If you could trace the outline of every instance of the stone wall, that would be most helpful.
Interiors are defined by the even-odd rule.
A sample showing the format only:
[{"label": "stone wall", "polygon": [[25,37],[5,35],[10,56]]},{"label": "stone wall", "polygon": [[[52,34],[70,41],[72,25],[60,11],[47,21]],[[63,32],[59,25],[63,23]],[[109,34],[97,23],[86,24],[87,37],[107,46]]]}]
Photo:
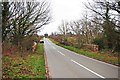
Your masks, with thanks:
[{"label": "stone wall", "polygon": [[88,49],[92,51],[97,52],[99,50],[99,46],[98,45],[90,44],[83,44],[83,48],[86,49]]}]

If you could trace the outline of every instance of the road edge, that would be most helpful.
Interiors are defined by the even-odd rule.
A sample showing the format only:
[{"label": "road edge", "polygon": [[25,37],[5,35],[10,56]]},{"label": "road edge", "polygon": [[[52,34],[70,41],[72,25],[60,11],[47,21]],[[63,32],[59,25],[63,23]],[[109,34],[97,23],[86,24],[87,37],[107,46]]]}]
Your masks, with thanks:
[{"label": "road edge", "polygon": [[52,80],[52,78],[51,78],[48,66],[47,58],[45,50],[45,46],[44,48],[44,54],[45,66],[45,71],[46,69],[45,74],[46,80]]},{"label": "road edge", "polygon": [[[50,41],[56,45],[65,49],[73,52],[77,55],[78,55],[91,59],[95,61],[99,61],[98,62],[106,64],[114,67],[119,68],[120,66],[119,64],[115,65],[117,64],[113,64],[109,62],[103,61],[99,59],[94,58],[87,56],[86,56],[82,54],[80,54],[71,50],[64,47],[55,43],[48,38]],[[119,61],[119,58],[118,59]]]}]

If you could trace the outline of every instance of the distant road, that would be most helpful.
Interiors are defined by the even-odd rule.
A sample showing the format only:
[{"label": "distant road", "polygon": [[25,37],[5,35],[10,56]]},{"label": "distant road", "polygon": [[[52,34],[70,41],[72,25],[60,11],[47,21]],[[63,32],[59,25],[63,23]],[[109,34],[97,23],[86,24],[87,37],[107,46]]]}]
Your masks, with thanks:
[{"label": "distant road", "polygon": [[45,38],[44,37],[45,44],[44,42],[45,46],[45,50],[47,58],[48,66],[50,72],[50,76],[53,78],[118,78],[118,67],[113,65],[102,62],[94,59],[83,56],[69,50],[63,48],[59,46],[58,46],[50,41],[49,39]]}]

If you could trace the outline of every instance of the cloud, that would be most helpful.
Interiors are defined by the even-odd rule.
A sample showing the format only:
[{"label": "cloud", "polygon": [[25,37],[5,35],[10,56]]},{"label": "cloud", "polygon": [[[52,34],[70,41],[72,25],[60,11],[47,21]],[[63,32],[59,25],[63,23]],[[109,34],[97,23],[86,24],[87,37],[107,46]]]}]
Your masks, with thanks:
[{"label": "cloud", "polygon": [[62,20],[67,20],[68,21],[81,19],[79,18],[82,17],[82,14],[85,10],[84,4],[82,4],[88,0],[49,0],[50,3],[51,1],[51,10],[52,16],[53,18],[52,23],[49,24],[45,26],[44,30],[39,33],[40,34],[48,33],[49,35],[52,31],[53,32],[57,31],[57,28],[60,24]]}]

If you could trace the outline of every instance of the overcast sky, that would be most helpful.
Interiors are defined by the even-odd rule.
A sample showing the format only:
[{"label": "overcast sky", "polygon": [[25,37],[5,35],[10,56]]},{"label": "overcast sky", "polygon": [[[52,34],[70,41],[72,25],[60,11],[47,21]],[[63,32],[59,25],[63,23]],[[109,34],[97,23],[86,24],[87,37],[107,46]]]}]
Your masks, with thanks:
[{"label": "overcast sky", "polygon": [[42,35],[46,33],[51,34],[53,32],[59,31],[58,30],[58,26],[61,24],[62,20],[71,21],[72,20],[76,20],[80,19],[85,12],[86,12],[85,7],[83,3],[87,2],[89,0],[49,0],[51,4],[51,11],[52,19],[51,23],[43,27],[45,28],[40,31],[42,32],[37,33],[41,35]]}]

